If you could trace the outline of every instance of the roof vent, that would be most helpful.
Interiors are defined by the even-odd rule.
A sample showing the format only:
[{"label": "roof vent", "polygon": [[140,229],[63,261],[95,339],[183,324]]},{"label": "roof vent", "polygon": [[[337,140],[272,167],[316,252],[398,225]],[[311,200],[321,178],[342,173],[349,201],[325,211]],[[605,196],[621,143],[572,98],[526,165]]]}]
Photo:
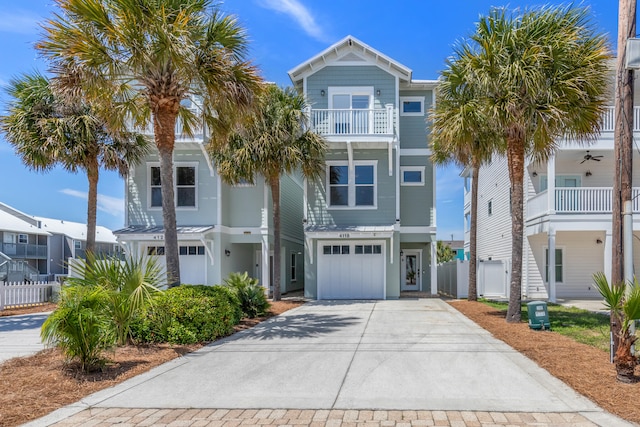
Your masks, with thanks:
[{"label": "roof vent", "polygon": [[347,41],[348,46],[352,46],[352,41],[350,37]]}]

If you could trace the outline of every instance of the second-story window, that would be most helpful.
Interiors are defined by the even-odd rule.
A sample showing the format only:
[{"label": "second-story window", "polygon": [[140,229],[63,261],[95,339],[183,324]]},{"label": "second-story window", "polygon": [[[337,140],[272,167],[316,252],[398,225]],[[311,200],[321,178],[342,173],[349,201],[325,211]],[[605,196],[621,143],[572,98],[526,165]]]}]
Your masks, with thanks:
[{"label": "second-story window", "polygon": [[347,162],[330,162],[328,165],[328,206],[336,208],[351,208],[376,207],[376,162],[371,162],[360,161],[355,163],[353,169],[349,170]]},{"label": "second-story window", "polygon": [[400,97],[400,101],[401,107],[400,114],[403,116],[424,116],[424,103],[425,97],[417,96],[408,96],[404,97]]},{"label": "second-story window", "polygon": [[18,243],[23,244],[27,244],[28,242],[28,236],[25,234],[18,234]]},{"label": "second-story window", "polygon": [[[174,189],[174,195],[176,203],[176,207],[196,207],[197,193],[197,169],[195,165],[183,165],[179,164],[175,166],[174,173],[175,186]],[[153,208],[158,208],[162,206],[161,178],[159,166],[150,166],[149,175],[149,188],[150,186],[149,206]]]}]

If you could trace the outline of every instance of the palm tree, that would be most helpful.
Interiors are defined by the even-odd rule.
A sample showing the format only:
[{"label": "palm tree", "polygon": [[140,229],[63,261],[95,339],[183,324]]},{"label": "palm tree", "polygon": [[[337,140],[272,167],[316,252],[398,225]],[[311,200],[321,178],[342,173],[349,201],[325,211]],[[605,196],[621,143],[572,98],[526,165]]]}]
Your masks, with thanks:
[{"label": "palm tree", "polygon": [[638,364],[638,357],[634,355],[632,349],[637,339],[633,326],[636,319],[640,319],[640,286],[636,280],[626,286],[623,282],[616,284],[609,285],[606,277],[601,271],[593,275],[595,285],[603,298],[606,308],[610,311],[611,321],[616,323],[620,327],[614,332],[615,342],[615,349],[614,362],[617,373],[617,379],[622,382],[637,382],[638,378],[634,374],[635,368]]},{"label": "palm tree", "polygon": [[290,89],[282,89],[274,85],[269,85],[260,101],[259,107],[252,124],[232,136],[228,145],[211,150],[211,155],[217,166],[218,172],[225,182],[235,184],[243,180],[254,182],[256,175],[262,175],[271,191],[273,207],[274,241],[274,271],[273,300],[280,301],[280,236],[281,232],[280,217],[280,179],[283,174],[290,174],[300,170],[306,178],[317,179],[323,171],[326,148],[325,140],[321,136],[307,129],[307,118],[304,112],[306,105],[304,98]]},{"label": "palm tree", "polygon": [[[152,121],[156,148],[159,152],[164,238],[167,273],[170,286],[179,285],[180,277],[174,192],[173,154],[175,142],[175,127],[178,117],[182,121],[184,134],[191,135],[205,123],[213,142],[224,141],[236,118],[244,115],[252,106],[254,95],[260,88],[260,79],[255,68],[244,59],[247,47],[246,34],[233,17],[222,15],[210,0],[55,0],[62,11],[44,25],[45,37],[36,47],[57,67],[64,67],[74,71],[77,77],[61,83],[72,88],[80,86],[94,102],[115,91],[119,103],[108,111],[112,129],[123,129],[131,125],[145,127]],[[195,115],[182,101],[196,98],[202,101],[202,110]]]},{"label": "palm tree", "polygon": [[501,141],[500,135],[492,131],[478,103],[479,99],[474,92],[475,87],[467,81],[466,67],[470,57],[468,47],[461,44],[456,50],[452,59],[447,62],[447,67],[442,73],[437,89],[436,107],[431,115],[432,124],[430,133],[432,154],[431,159],[435,164],[447,164],[451,163],[470,168],[472,174],[470,241],[468,300],[477,301],[477,222],[478,182],[480,166],[491,158],[492,151],[498,151],[498,145]]},{"label": "palm tree", "polygon": [[525,159],[528,155],[534,160],[545,160],[554,153],[561,140],[584,142],[593,139],[599,130],[603,111],[607,100],[609,52],[605,36],[597,33],[588,17],[588,9],[568,6],[526,10],[520,14],[508,14],[504,9],[494,8],[488,15],[481,18],[471,39],[474,45],[467,78],[477,89],[484,115],[502,132],[506,141],[506,154],[511,185],[512,215],[512,267],[509,306],[507,314],[507,322],[519,322],[521,318],[521,288],[523,241],[523,188]]},{"label": "palm tree", "polygon": [[148,141],[141,135],[128,132],[112,133],[107,129],[105,121],[100,118],[92,107],[78,98],[61,97],[54,89],[50,81],[42,75],[36,73],[30,75],[26,74],[11,81],[7,90],[12,99],[8,104],[8,115],[0,117],[0,128],[5,135],[7,141],[11,144],[27,166],[38,171],[48,171],[56,165],[61,165],[67,170],[74,173],[81,169],[85,171],[88,181],[87,232],[86,253],[95,252],[97,204],[97,191],[100,168],[116,171],[124,178],[130,165],[138,163],[148,151]]}]

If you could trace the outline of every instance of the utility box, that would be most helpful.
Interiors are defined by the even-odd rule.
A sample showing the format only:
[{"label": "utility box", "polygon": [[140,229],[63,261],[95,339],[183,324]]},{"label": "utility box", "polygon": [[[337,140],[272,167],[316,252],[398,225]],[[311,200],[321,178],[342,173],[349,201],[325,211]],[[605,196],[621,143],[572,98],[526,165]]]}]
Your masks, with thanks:
[{"label": "utility box", "polygon": [[550,329],[550,324],[548,312],[547,303],[543,301],[534,301],[527,303],[528,318],[529,322],[529,326],[531,329],[540,330]]}]

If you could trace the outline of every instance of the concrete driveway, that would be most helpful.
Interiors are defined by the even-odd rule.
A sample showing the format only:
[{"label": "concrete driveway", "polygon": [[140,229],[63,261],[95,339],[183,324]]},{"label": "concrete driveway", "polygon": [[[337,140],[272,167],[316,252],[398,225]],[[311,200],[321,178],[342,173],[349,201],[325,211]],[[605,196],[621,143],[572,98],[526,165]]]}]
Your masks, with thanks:
[{"label": "concrete driveway", "polygon": [[436,299],[364,302],[312,302],[127,381],[113,388],[99,392],[33,425],[42,425],[61,420],[87,408],[236,408],[448,410],[514,412],[548,412],[581,413],[600,425],[626,425],[579,395],[532,362],[492,336],[445,303]]},{"label": "concrete driveway", "polygon": [[45,348],[40,339],[40,330],[41,326],[50,313],[36,313],[14,316],[6,316],[0,317],[0,363],[12,358],[26,356],[33,354]]}]

